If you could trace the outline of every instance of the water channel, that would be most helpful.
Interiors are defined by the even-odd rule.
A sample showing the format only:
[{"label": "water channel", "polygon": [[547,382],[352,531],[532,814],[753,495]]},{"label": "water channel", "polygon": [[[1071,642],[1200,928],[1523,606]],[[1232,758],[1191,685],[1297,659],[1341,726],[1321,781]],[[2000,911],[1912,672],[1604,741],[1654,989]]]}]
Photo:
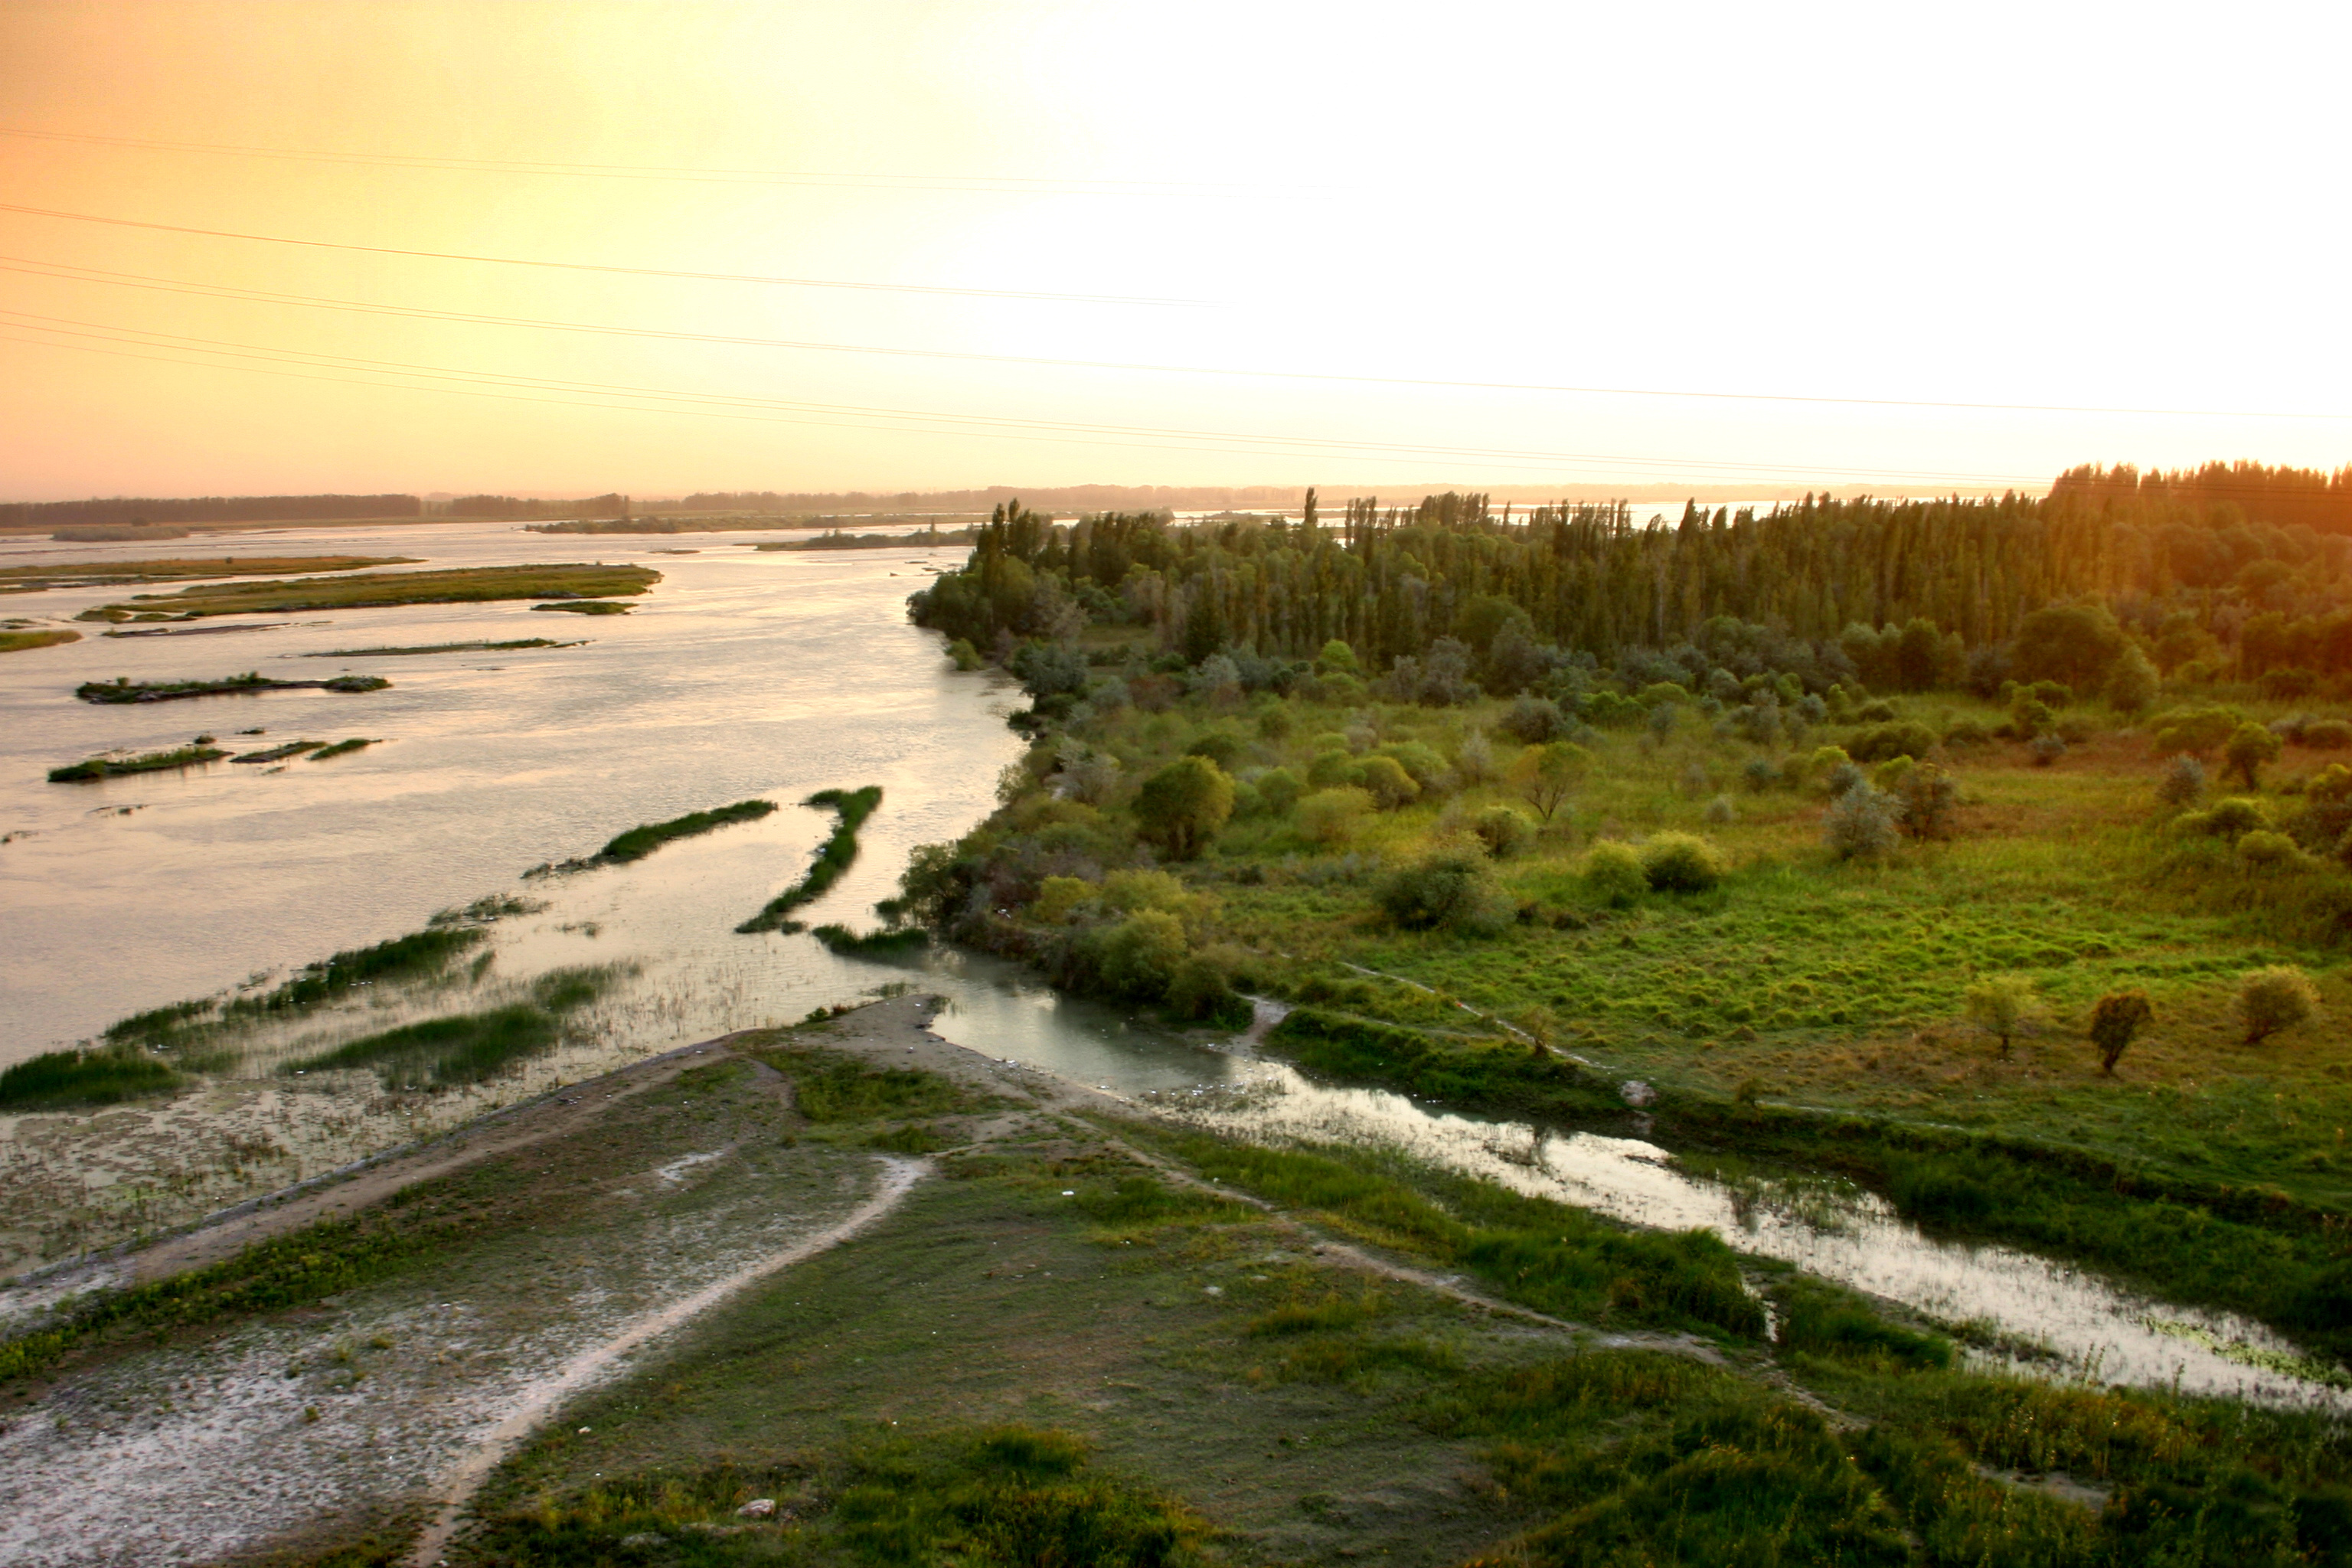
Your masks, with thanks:
[{"label": "water channel", "polygon": [[[1244,1040],[1188,1040],[1107,1005],[1063,996],[1009,964],[946,951],[908,964],[837,958],[805,935],[738,936],[731,928],[799,872],[832,819],[793,805],[816,788],[884,785],[857,866],[805,918],[863,925],[914,845],[953,837],[990,809],[997,773],[1021,749],[1002,720],[1019,696],[994,676],[955,673],[901,614],[902,598],[961,550],[759,552],[776,535],[541,536],[498,524],[310,530],[190,542],[179,553],[402,552],[439,566],[591,560],[651,563],[666,580],[628,616],[530,613],[525,605],[412,606],[165,626],[166,637],[102,637],[7,658],[0,682],[0,1065],[77,1041],[131,1011],[268,983],[292,964],[419,928],[434,911],[506,893],[535,905],[491,925],[486,970],[349,1005],[242,1039],[243,1061],[194,1094],[89,1114],[0,1117],[0,1269],[25,1269],[285,1185],[654,1052],[904,985],[945,995],[940,1034],[982,1052],[1112,1089],[1140,1105],[1241,1135],[1391,1146],[1436,1165],[1651,1226],[1710,1228],[1738,1247],[1886,1298],[1962,1331],[1975,1355],[2047,1376],[2168,1387],[2278,1403],[2347,1403],[2288,1342],[2259,1323],[2157,1303],[2075,1268],[2011,1249],[1933,1241],[1866,1192],[1801,1177],[1728,1184],[1699,1178],[1640,1138],[1482,1121],[1378,1091],[1318,1085]],[[551,969],[587,964],[618,976],[562,1047],[490,1083],[429,1095],[387,1095],[364,1073],[280,1078],[277,1063],[395,1023],[496,1003]],[[341,759],[47,785],[46,768],[115,748],[151,750],[249,728],[280,738],[381,737],[384,743]],[[73,700],[79,680],[206,677],[250,668],[275,675],[383,674],[393,689],[357,696],[304,691],[108,709]],[[525,882],[526,868],[589,852],[621,828],[757,795],[787,808],[628,865]],[[129,592],[118,587],[12,596],[10,614],[58,622]],[[578,647],[405,656],[349,650],[543,637]],[[123,546],[0,545],[0,564],[108,559]]]}]

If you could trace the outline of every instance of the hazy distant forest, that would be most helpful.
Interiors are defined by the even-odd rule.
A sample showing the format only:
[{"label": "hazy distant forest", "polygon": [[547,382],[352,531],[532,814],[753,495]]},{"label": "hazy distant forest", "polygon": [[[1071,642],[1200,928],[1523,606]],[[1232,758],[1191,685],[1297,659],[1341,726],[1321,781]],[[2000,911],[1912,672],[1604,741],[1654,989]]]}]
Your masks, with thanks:
[{"label": "hazy distant forest", "polygon": [[2053,679],[2087,690],[2133,646],[2173,680],[2265,679],[2284,696],[2352,671],[2352,466],[2334,473],[2219,462],[2177,474],[2084,466],[2061,476],[2049,496],[1924,501],[1809,499],[1759,515],[1688,506],[1674,526],[1639,525],[1626,505],[1561,504],[1498,511],[1484,495],[1442,494],[1406,509],[1352,500],[1339,511],[1185,529],[1160,513],[1106,513],[1061,527],[1015,503],[999,508],[965,574],[943,579],[917,604],[917,619],[1003,659],[1025,639],[1055,639],[1090,622],[1150,626],[1165,649],[1194,662],[1222,650],[1297,659],[1342,640],[1408,699],[1477,683],[1491,694],[1586,684],[1603,664],[1635,687],[1668,680],[1702,689],[1712,675],[1790,674],[1811,691],[1858,681],[1877,692],[1969,688],[1989,697],[2007,679]]}]

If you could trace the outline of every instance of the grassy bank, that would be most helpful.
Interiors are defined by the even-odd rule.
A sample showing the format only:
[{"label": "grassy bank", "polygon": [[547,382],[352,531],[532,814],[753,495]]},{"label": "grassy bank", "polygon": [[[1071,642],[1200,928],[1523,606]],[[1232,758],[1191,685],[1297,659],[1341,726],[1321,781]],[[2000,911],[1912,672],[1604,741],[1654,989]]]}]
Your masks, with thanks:
[{"label": "grassy bank", "polygon": [[167,1063],[132,1050],[112,1048],[90,1051],[70,1050],[43,1054],[0,1070],[0,1110],[17,1111],[60,1110],[108,1104],[173,1091],[184,1080]]},{"label": "grassy bank", "polygon": [[559,564],[502,566],[410,573],[386,573],[354,578],[311,578],[191,587],[171,595],[145,595],[85,613],[81,619],[190,618],[236,614],[281,613],[420,604],[483,602],[519,599],[592,598],[643,594],[662,576],[649,568],[624,565]]},{"label": "grassy bank", "polygon": [[[328,1423],[389,1399],[420,1418],[447,1382],[500,1375],[495,1363],[416,1329],[435,1312],[502,1342],[591,1282],[620,1287],[641,1233],[669,1263],[698,1216],[827,1204],[870,1176],[866,1150],[924,1126],[956,1152],[876,1228],[734,1295],[561,1411],[497,1473],[445,1559],[464,1568],[624,1563],[1297,1563],[1377,1560],[1410,1564],[2018,1564],[2229,1563],[2235,1568],[2340,1563],[2352,1549],[2352,1451],[2326,1417],[1984,1374],[1958,1366],[1946,1342],[1853,1297],[1781,1271],[1759,1278],[1777,1331],[1724,1336],[1717,1361],[1506,1318],[1340,1259],[1320,1238],[1343,1234],[1406,1266],[1461,1273],[1465,1238],[1505,1221],[1493,1195],[1410,1170],[1108,1122],[1099,1129],[885,1061],[897,1045],[847,1039],[856,1017],[746,1041],[790,1084],[785,1098],[740,1059],[692,1068],[667,1094],[619,1100],[550,1140],[170,1282],[82,1301],[63,1321],[0,1346],[0,1373],[79,1373],[110,1359],[174,1389],[190,1361],[253,1327],[317,1325],[285,1373]],[[273,1562],[315,1565],[397,1562],[402,1531],[353,1525],[342,1539],[325,1528]],[[1575,1287],[1617,1325],[1673,1320],[1671,1308]],[[1496,1294],[1552,1292],[1537,1272],[1496,1266],[1478,1283]],[[714,1147],[736,1152],[689,1186],[656,1175]],[[1118,1142],[1140,1136],[1161,1168],[1139,1165]],[[1600,1226],[1567,1234],[1572,1249],[1611,1240]]]},{"label": "grassy bank", "polygon": [[858,852],[856,830],[880,804],[883,791],[877,784],[852,791],[829,789],[814,794],[804,804],[812,807],[835,811],[838,819],[835,830],[817,850],[813,865],[803,878],[766,904],[760,912],[736,928],[739,932],[749,933],[794,929],[789,920],[791,911],[822,896],[853,863]]},{"label": "grassy bank", "polygon": [[66,628],[50,628],[36,630],[0,630],[0,653],[28,650],[68,644],[80,640],[80,633]]}]

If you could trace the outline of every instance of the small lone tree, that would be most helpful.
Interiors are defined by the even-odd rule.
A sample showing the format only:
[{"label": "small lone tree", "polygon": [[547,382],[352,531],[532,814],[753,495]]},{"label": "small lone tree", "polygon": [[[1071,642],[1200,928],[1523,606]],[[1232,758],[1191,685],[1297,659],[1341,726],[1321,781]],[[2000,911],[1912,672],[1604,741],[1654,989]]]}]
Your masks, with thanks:
[{"label": "small lone tree", "polygon": [[1158,771],[1143,783],[1135,804],[1139,835],[1165,850],[1173,859],[1194,858],[1232,816],[1234,802],[1234,782],[1220,767],[1205,757],[1187,755]]},{"label": "small lone tree", "polygon": [[1591,758],[1583,749],[1569,742],[1556,741],[1538,746],[1531,746],[1514,762],[1509,775],[1511,783],[1537,811],[1543,821],[1549,823],[1582,775]]},{"label": "small lone tree", "polygon": [[2291,965],[2278,965],[2248,972],[2241,977],[2237,1008],[2246,1026],[2245,1043],[2252,1044],[2306,1020],[2316,1010],[2319,998],[2311,980],[2300,968]]},{"label": "small lone tree", "polygon": [[1965,1010],[1969,1019],[2000,1038],[2001,1058],[2009,1058],[2014,1035],[2041,1013],[2040,1003],[2032,978],[2020,974],[1993,975],[1969,987],[1965,994]]},{"label": "small lone tree", "polygon": [[2153,1008],[2145,992],[2137,989],[2104,994],[2095,1005],[2088,1033],[2098,1054],[2102,1074],[2113,1077],[2116,1066],[2139,1031],[2152,1020]]},{"label": "small lone tree", "polygon": [[2105,691],[2109,704],[2122,714],[2136,717],[2153,705],[2161,685],[2156,666],[2137,645],[2127,645],[2108,670]]},{"label": "small lone tree", "polygon": [[2259,770],[2263,764],[2276,760],[2282,750],[2281,738],[2263,725],[2249,721],[2238,726],[2226,742],[2224,754],[2229,769],[2242,775],[2248,790],[2259,789]]},{"label": "small lone tree", "polygon": [[1960,794],[1958,781],[1945,769],[1929,763],[1906,770],[1893,788],[1902,831],[1916,840],[1948,836]]}]

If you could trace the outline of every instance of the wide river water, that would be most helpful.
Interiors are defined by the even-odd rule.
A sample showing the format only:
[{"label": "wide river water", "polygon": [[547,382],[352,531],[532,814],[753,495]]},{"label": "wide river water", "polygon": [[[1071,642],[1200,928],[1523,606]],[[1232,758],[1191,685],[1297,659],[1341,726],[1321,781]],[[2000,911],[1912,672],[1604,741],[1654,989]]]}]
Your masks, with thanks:
[{"label": "wide river water", "polygon": [[[2236,1318],[2162,1305],[2046,1258],[1927,1239],[1865,1192],[1797,1177],[1731,1186],[1697,1178],[1639,1137],[1534,1128],[1441,1112],[1393,1094],[1317,1085],[1249,1043],[1185,1040],[1102,1004],[1060,996],[1008,964],[954,952],[900,965],[836,958],[806,935],[737,935],[732,928],[801,872],[832,818],[795,805],[815,789],[883,785],[856,867],[803,918],[867,925],[913,845],[955,837],[991,808],[997,775],[1022,750],[1003,719],[1020,695],[993,675],[956,673],[903,615],[903,598],[962,550],[759,552],[752,545],[796,533],[578,537],[464,523],[260,531],[179,542],[175,554],[406,553],[436,567],[583,561],[645,563],[666,575],[627,616],[532,613],[525,604],[398,607],[168,625],[165,635],[109,637],[85,621],[82,642],[0,658],[0,1066],[84,1039],[127,1013],[279,979],[291,965],[418,929],[436,911],[509,893],[541,906],[496,921],[483,976],[371,997],[248,1038],[244,1062],[195,1094],[93,1114],[0,1117],[0,1272],[42,1265],[311,1176],[650,1053],[909,984],[949,998],[939,1032],[961,1043],[1243,1134],[1391,1145],[1436,1164],[1646,1225],[1714,1229],[1737,1247],[1872,1292],[1958,1326],[1979,1355],[2053,1375],[2337,1405],[2344,1397],[2275,1332]],[[432,1095],[385,1095],[366,1074],[277,1077],[278,1061],[394,1024],[506,999],[549,968],[611,965],[622,975],[561,1048],[492,1083]],[[292,739],[380,738],[383,743],[346,757],[49,785],[47,768],[114,749],[162,750],[205,731],[246,751]],[[79,681],[218,677],[248,669],[291,679],[349,672],[389,677],[393,689],[365,695],[302,691],[106,708],[73,699]],[[758,795],[787,808],[623,866],[525,882],[526,868],[592,852],[620,829]],[[113,587],[8,596],[5,614],[57,622],[137,590]],[[165,550],[38,542],[0,544],[0,565],[111,560]],[[355,649],[543,637],[579,647],[391,657]]]}]

